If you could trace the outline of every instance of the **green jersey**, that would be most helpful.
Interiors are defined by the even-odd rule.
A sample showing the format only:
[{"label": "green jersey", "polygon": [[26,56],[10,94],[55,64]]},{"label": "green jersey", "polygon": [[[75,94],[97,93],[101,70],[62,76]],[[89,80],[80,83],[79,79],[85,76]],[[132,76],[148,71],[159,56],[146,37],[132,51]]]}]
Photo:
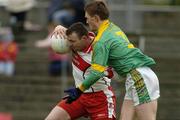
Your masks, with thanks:
[{"label": "green jersey", "polygon": [[155,61],[151,58],[143,54],[140,50],[141,49],[136,48],[131,44],[126,36],[120,28],[107,20],[102,23],[102,24],[99,29],[96,37],[93,43],[93,53],[91,67],[91,71],[90,75],[86,78],[80,87],[81,90],[84,90],[88,88],[93,84],[101,77],[105,74],[102,73],[106,70],[107,66],[110,66],[114,68],[117,73],[121,76],[124,76],[132,70],[139,67],[148,66],[155,64]]}]

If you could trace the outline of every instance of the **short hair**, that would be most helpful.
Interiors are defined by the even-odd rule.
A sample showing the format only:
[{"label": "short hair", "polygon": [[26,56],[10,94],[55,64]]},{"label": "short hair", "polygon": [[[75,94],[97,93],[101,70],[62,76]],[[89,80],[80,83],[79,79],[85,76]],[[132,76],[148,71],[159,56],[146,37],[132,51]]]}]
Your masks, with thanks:
[{"label": "short hair", "polygon": [[67,36],[73,33],[74,31],[78,36],[80,38],[85,35],[88,35],[88,31],[86,27],[83,23],[79,22],[73,24],[66,30],[66,34]]},{"label": "short hair", "polygon": [[91,2],[85,6],[85,11],[91,16],[98,15],[99,16],[101,20],[105,20],[109,18],[109,11],[106,5],[103,1],[94,1],[92,2]]}]

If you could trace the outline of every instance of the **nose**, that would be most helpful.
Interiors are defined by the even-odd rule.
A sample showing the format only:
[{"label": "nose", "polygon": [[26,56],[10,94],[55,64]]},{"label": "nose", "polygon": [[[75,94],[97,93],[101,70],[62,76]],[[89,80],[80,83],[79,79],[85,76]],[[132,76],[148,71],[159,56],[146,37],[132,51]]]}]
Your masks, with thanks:
[{"label": "nose", "polygon": [[72,47],[72,45],[73,44],[69,43],[69,47]]}]

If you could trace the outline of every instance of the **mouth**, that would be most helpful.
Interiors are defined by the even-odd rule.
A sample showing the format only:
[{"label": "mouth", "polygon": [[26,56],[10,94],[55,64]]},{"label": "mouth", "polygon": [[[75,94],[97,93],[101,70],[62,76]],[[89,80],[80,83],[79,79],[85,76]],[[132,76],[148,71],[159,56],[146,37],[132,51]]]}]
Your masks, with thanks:
[{"label": "mouth", "polygon": [[70,46],[70,49],[74,50],[76,49],[72,46]]},{"label": "mouth", "polygon": [[73,50],[73,46],[69,46],[71,50],[72,48]]}]

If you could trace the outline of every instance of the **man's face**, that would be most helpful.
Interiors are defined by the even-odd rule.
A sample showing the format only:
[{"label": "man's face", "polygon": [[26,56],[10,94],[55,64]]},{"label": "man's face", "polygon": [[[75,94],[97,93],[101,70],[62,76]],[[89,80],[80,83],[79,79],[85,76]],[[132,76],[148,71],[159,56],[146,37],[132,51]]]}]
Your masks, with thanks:
[{"label": "man's face", "polygon": [[85,14],[86,21],[89,26],[90,30],[94,32],[98,30],[96,29],[98,29],[96,23],[97,25],[97,21],[94,15],[92,18],[86,11]]},{"label": "man's face", "polygon": [[67,36],[68,42],[69,40],[70,48],[73,49],[75,51],[83,51],[87,46],[86,40],[84,40],[85,36],[80,38],[78,36],[74,31],[73,33]]}]

